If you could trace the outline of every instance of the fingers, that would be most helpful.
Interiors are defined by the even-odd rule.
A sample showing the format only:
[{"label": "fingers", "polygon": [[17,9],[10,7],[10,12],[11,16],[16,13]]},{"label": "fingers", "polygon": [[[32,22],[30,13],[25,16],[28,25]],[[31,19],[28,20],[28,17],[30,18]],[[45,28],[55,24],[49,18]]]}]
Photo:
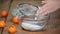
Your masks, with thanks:
[{"label": "fingers", "polygon": [[59,5],[55,2],[49,2],[47,3],[40,8],[37,12],[37,15],[44,15],[54,12],[58,9],[59,9]]},{"label": "fingers", "polygon": [[42,1],[41,5],[42,3],[43,5],[47,3],[47,1],[45,0],[46,1]]},{"label": "fingers", "polygon": [[44,6],[38,9],[37,14],[38,15],[42,15],[46,13],[47,12],[46,9],[47,9],[45,4]]}]

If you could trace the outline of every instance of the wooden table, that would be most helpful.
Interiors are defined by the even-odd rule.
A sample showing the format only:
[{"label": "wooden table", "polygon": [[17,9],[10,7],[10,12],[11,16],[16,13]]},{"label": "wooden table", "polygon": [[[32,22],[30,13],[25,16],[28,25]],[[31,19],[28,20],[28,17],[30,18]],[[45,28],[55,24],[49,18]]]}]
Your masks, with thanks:
[{"label": "wooden table", "polygon": [[[7,1],[8,0],[4,1],[6,0],[0,0],[0,13],[2,10],[6,10],[8,13],[9,9],[11,0]],[[2,18],[0,14],[0,20],[4,20],[6,23],[7,17]],[[0,30],[0,34],[2,34],[2,33],[4,29],[5,28],[1,28]]]},{"label": "wooden table", "polygon": [[[44,29],[44,30],[36,32],[31,32],[23,30],[22,29],[20,26],[22,24],[18,23],[20,24],[14,24],[16,26],[17,30],[18,31],[14,34],[60,34],[60,15],[59,17],[60,13],[60,10],[58,10],[52,14],[50,14],[50,21],[49,19],[48,23]],[[42,2],[39,0],[34,0],[36,1],[32,0],[24,0],[26,1],[22,0],[3,0],[1,4],[0,2],[0,8],[1,6],[0,11],[4,9],[5,10],[8,12],[8,16],[5,18],[0,18],[6,22],[6,27],[3,28],[5,29],[0,29],[0,34],[9,34],[7,31],[7,27],[11,24],[13,24],[12,21],[11,22],[12,17],[11,10],[16,8],[17,4],[23,3],[27,3],[25,2],[30,3],[34,5],[39,5],[40,6],[39,2],[40,3]],[[57,11],[58,11],[58,12],[57,13]]]}]

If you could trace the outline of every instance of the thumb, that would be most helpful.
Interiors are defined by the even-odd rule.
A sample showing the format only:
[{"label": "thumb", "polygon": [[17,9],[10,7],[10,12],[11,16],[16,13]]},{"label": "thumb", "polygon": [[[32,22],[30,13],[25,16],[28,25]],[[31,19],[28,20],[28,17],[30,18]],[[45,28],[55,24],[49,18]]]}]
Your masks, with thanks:
[{"label": "thumb", "polygon": [[38,16],[40,11],[41,7],[38,7],[38,9],[36,15],[37,16]]}]

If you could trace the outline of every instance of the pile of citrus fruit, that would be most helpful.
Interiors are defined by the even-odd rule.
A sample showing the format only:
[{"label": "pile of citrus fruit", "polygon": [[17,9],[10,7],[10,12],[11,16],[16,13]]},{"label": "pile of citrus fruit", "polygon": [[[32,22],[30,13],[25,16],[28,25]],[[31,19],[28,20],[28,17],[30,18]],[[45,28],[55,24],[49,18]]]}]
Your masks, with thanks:
[{"label": "pile of citrus fruit", "polygon": [[[16,27],[13,25],[8,26],[8,29],[7,29],[10,34],[14,34],[16,31]],[[6,10],[2,10],[0,14],[3,18],[8,16],[8,12]],[[13,16],[12,21],[14,24],[18,24],[19,22],[19,21],[16,16]],[[4,28],[6,25],[5,21],[4,20],[0,20],[0,28]]]}]

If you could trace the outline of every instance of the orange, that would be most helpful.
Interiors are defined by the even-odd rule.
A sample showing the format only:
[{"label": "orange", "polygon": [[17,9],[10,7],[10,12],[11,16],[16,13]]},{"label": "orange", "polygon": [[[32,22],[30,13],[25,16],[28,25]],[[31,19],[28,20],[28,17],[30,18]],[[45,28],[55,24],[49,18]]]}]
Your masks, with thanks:
[{"label": "orange", "polygon": [[0,28],[5,27],[5,25],[6,25],[4,21],[0,21]]},{"label": "orange", "polygon": [[6,17],[7,15],[7,11],[6,10],[2,10],[1,15],[2,17]]},{"label": "orange", "polygon": [[16,32],[16,27],[14,25],[10,25],[9,27],[8,25],[8,32],[12,34]]},{"label": "orange", "polygon": [[13,23],[17,24],[19,22],[16,16],[14,16],[12,20],[13,22]]}]

